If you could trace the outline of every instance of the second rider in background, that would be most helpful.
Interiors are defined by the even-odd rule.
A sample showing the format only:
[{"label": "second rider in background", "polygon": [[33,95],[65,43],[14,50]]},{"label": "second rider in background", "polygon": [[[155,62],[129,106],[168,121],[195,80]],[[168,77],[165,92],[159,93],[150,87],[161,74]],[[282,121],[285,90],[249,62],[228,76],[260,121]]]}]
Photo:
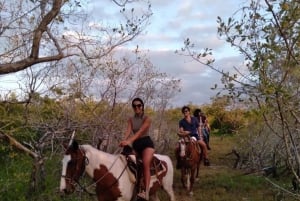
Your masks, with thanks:
[{"label": "second rider in background", "polygon": [[[179,122],[179,134],[182,135],[188,135],[191,137],[195,137],[202,151],[202,155],[204,160],[204,164],[205,166],[209,166],[210,164],[208,157],[208,153],[206,144],[204,141],[204,137],[201,128],[197,119],[195,118],[197,117],[192,117],[190,113],[190,108],[187,106],[183,106],[181,110],[181,111],[184,116]],[[180,164],[179,162],[178,162],[177,169]],[[177,155],[177,159],[178,161],[178,157]],[[178,154],[177,152],[176,155]]]}]

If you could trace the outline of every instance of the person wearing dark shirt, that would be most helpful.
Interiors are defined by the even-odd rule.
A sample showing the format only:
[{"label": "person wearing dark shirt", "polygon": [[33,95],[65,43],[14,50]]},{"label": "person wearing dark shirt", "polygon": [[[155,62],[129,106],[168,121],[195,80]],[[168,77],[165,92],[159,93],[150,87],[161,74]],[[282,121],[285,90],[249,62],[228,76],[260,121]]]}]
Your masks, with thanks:
[{"label": "person wearing dark shirt", "polygon": [[184,116],[184,118],[179,121],[179,130],[178,134],[182,136],[184,136],[188,135],[191,137],[195,137],[202,151],[202,152],[204,159],[204,164],[205,166],[209,166],[210,164],[208,157],[208,153],[206,143],[205,145],[203,134],[200,126],[198,121],[195,117],[191,116],[190,112],[190,108],[187,106],[183,106],[181,111]]}]

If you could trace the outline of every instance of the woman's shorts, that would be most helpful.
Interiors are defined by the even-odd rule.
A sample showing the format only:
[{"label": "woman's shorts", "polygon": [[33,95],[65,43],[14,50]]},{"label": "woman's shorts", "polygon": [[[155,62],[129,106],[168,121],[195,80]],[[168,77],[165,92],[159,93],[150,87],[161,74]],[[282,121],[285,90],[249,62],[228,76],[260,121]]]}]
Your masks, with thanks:
[{"label": "woman's shorts", "polygon": [[149,137],[151,136],[146,136],[135,140],[132,145],[133,148],[137,154],[141,155],[144,149],[147,148],[154,148],[154,144],[151,138]]}]

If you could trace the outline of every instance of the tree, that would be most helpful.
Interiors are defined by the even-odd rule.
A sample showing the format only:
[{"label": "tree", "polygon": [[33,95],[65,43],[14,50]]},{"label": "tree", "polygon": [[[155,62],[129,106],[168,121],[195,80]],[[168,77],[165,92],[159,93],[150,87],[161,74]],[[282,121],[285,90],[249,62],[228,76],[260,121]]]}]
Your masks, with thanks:
[{"label": "tree", "polygon": [[[58,66],[65,66],[74,59],[83,63],[90,64],[109,54],[117,47],[127,42],[132,40],[144,30],[152,13],[149,3],[145,12],[140,15],[136,15],[134,8],[128,10],[127,6],[136,0],[127,0],[123,1],[113,0],[114,3],[121,8],[120,13],[125,17],[125,23],[116,26],[112,25],[105,26],[98,21],[94,21],[89,14],[84,12],[83,6],[87,3],[75,0],[66,1],[62,0],[19,0],[14,0],[10,1],[0,0],[0,7],[1,14],[0,21],[0,38],[1,42],[0,59],[0,75],[11,74],[26,70],[24,78],[27,81],[21,83],[26,86],[20,88],[24,93],[23,100],[17,99],[19,98],[2,100],[5,109],[3,111],[8,112],[5,104],[14,109],[20,106],[20,113],[14,115],[20,120],[17,128],[8,129],[16,122],[13,118],[8,120],[7,118],[0,122],[1,126],[0,139],[10,142],[15,147],[27,153],[35,159],[33,170],[39,171],[43,165],[43,157],[41,154],[44,147],[49,145],[49,131],[54,124],[56,129],[61,123],[60,114],[67,114],[71,109],[60,112],[56,110],[50,110],[60,104],[52,105],[52,99],[46,96],[42,97],[41,89],[45,90],[44,82],[50,75],[50,70]],[[22,128],[24,133],[28,132],[31,139],[30,143],[21,142],[17,141]],[[43,182],[45,178],[39,178],[33,175],[38,175],[33,171],[32,185],[32,191],[35,191],[39,182]],[[56,111],[58,116],[53,119],[50,118],[45,121],[48,114],[54,115]],[[58,83],[54,83],[49,87],[57,92],[60,88],[53,88]],[[67,124],[71,122],[70,119],[66,119]],[[73,99],[78,94],[72,94]],[[41,136],[39,132],[44,132]]]},{"label": "tree", "polygon": [[[235,73],[225,72],[213,65],[212,52],[207,48],[200,52],[194,49],[192,42],[188,39],[185,41],[184,54],[189,55],[199,62],[217,71],[223,75],[224,89],[228,91],[228,96],[238,99],[242,101],[247,99],[253,104],[247,106],[259,109],[256,114],[263,117],[264,125],[259,124],[268,133],[268,139],[274,139],[270,145],[272,148],[268,150],[268,153],[262,152],[264,160],[275,154],[278,165],[284,161],[291,172],[299,183],[300,163],[300,157],[298,149],[300,144],[299,137],[300,116],[299,97],[300,78],[299,63],[300,59],[299,51],[300,37],[299,26],[300,6],[299,1],[294,0],[258,1],[252,0],[249,5],[244,7],[234,16],[225,21],[218,17],[218,32],[221,38],[225,39],[230,45],[238,50],[244,57],[246,66],[241,66],[239,69],[234,67]],[[260,166],[267,165],[263,161]],[[247,71],[240,70],[246,67]]]},{"label": "tree", "polygon": [[212,99],[212,101],[211,105],[205,107],[203,111],[207,111],[207,114],[210,118],[210,125],[213,131],[214,130],[218,132],[216,133],[223,134],[238,134],[241,129],[242,128],[246,125],[245,116],[246,110],[242,108],[239,107],[239,105],[235,104],[231,99],[226,96],[222,96],[224,97],[216,97]]},{"label": "tree", "polygon": [[[28,1],[24,0],[18,1],[5,1],[1,0],[1,20],[0,35],[2,46],[0,56],[1,61],[0,66],[0,75],[14,73],[20,71],[37,64],[53,62],[57,62],[69,57],[82,57],[86,59],[93,59],[101,57],[112,51],[116,47],[129,41],[136,37],[143,29],[147,24],[148,20],[151,15],[151,9],[140,17],[134,16],[134,8],[130,12],[132,17],[126,17],[126,4],[133,1],[113,1],[118,5],[123,7],[121,11],[125,16],[127,20],[125,24],[121,24],[117,27],[104,27],[97,21],[94,22],[89,18],[88,13],[82,13],[80,9],[84,3],[76,0],[67,1],[61,0],[34,0]],[[98,50],[91,53],[91,50]]]}]

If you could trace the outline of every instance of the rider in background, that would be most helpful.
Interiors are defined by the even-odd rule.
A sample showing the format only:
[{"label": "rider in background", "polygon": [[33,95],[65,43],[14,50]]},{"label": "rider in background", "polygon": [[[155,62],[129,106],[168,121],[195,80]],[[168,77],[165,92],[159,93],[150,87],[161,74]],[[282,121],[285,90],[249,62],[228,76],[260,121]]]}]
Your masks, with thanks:
[{"label": "rider in background", "polygon": [[207,118],[203,112],[202,113],[201,109],[197,108],[198,109],[195,109],[193,114],[197,119],[200,125],[204,138],[204,140],[206,144],[208,150],[212,150],[211,149],[209,145],[210,133],[210,128]]},{"label": "rider in background", "polygon": [[191,137],[195,137],[197,140],[202,151],[202,152],[204,159],[204,165],[209,167],[210,163],[208,159],[208,153],[206,143],[205,145],[203,134],[201,128],[197,119],[195,118],[197,117],[192,117],[190,113],[190,108],[187,106],[183,106],[181,110],[181,111],[184,116],[184,118],[179,121],[179,135],[186,136],[184,135],[188,135]]},{"label": "rider in background", "polygon": [[121,141],[119,145],[122,147],[133,144],[132,146],[138,156],[142,158],[143,168],[144,177],[145,191],[138,193],[138,197],[142,198],[145,200],[149,200],[149,195],[150,177],[151,179],[150,170],[150,165],[155,151],[153,142],[149,135],[149,130],[151,123],[151,119],[144,114],[144,104],[141,98],[136,98],[132,100],[132,106],[134,113],[134,115],[128,119],[127,127],[123,141]]}]

